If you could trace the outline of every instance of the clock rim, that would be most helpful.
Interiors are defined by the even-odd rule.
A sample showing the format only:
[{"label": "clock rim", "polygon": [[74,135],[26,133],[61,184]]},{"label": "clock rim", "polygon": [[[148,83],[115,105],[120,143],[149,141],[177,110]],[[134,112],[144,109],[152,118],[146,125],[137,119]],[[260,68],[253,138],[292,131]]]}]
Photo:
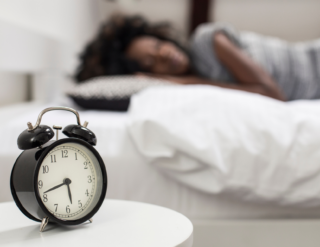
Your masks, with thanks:
[{"label": "clock rim", "polygon": [[26,210],[20,201],[17,195],[16,190],[13,183],[13,175],[15,167],[15,166],[17,163],[17,161],[22,154],[22,153],[26,151],[25,149],[17,158],[15,163],[11,172],[10,181],[10,187],[12,196],[17,206],[24,215],[30,219],[35,221],[37,222],[41,222],[41,220],[35,217],[30,213]]},{"label": "clock rim", "polygon": [[[35,196],[38,203],[40,207],[50,220],[59,224],[66,225],[78,225],[87,221],[92,218],[95,214],[100,208],[105,198],[107,189],[107,174],[106,170],[105,165],[100,155],[92,145],[78,138],[71,137],[69,138],[65,138],[57,140],[46,148],[39,158],[35,167],[34,186]],[[97,203],[91,211],[83,217],[79,219],[75,220],[61,220],[57,218],[51,213],[49,211],[44,204],[41,199],[38,188],[38,173],[44,159],[49,152],[54,148],[59,145],[66,143],[71,143],[69,142],[77,143],[83,145],[89,149],[93,153],[97,159],[100,167],[103,179],[102,184],[102,189],[100,197]]]}]

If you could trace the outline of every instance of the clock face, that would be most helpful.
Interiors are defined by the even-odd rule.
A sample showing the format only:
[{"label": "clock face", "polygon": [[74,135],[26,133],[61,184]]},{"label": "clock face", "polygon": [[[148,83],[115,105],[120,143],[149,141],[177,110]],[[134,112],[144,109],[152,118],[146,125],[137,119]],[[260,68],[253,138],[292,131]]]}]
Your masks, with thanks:
[{"label": "clock face", "polygon": [[43,204],[50,213],[60,220],[77,220],[82,218],[92,211],[99,201],[102,192],[103,180],[101,169],[98,161],[94,154],[86,147],[80,144],[71,142],[66,142],[55,147],[46,155],[39,169],[37,182],[39,194]]}]

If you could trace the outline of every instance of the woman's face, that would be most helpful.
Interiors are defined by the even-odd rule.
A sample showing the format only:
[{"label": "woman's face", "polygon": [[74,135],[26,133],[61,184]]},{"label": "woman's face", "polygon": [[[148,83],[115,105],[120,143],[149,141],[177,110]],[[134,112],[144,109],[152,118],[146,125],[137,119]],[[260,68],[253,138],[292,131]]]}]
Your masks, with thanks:
[{"label": "woman's face", "polygon": [[189,59],[185,52],[183,51],[174,44],[172,42],[160,40],[154,37],[150,36],[142,36],[133,40],[126,50],[126,55],[131,59],[137,61],[144,70],[157,74],[174,75],[181,75],[186,73],[189,69]]}]

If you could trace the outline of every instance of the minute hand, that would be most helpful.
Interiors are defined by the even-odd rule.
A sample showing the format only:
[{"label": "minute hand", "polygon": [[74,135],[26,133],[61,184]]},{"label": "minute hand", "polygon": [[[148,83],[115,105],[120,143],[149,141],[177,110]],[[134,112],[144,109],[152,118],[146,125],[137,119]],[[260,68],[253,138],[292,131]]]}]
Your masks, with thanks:
[{"label": "minute hand", "polygon": [[69,198],[72,205],[72,197],[70,187],[68,183],[67,182],[68,192]]},{"label": "minute hand", "polygon": [[45,193],[49,192],[58,188],[66,184],[64,181],[63,183],[56,186],[44,192]]}]

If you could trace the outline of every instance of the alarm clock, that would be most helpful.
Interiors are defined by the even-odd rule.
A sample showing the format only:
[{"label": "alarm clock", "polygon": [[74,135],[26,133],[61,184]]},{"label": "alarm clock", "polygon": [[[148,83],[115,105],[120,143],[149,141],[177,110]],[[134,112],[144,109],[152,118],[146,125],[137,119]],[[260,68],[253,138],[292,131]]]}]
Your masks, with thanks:
[{"label": "alarm clock", "polygon": [[[63,225],[77,225],[89,221],[92,223],[92,218],[99,209],[103,202],[107,191],[107,175],[105,166],[101,157],[94,147],[97,142],[95,134],[87,128],[88,121],[81,125],[79,114],[76,110],[66,107],[51,107],[45,109],[39,114],[37,122],[34,126],[28,121],[28,129],[24,130],[19,136],[17,142],[19,149],[24,150],[17,159],[13,167],[10,180],[11,193],[16,204],[22,213],[30,219],[41,223],[40,229],[41,233],[49,222],[56,223]],[[53,130],[48,126],[44,125],[40,125],[42,117],[45,113],[54,110],[60,110],[72,112],[76,115],[77,120],[77,124],[69,125],[64,128],[62,132],[68,138],[58,139],[58,132],[63,128],[60,126],[52,126],[56,131],[56,140],[51,140],[55,134]]]}]

